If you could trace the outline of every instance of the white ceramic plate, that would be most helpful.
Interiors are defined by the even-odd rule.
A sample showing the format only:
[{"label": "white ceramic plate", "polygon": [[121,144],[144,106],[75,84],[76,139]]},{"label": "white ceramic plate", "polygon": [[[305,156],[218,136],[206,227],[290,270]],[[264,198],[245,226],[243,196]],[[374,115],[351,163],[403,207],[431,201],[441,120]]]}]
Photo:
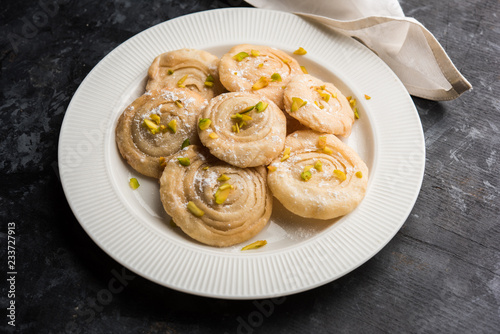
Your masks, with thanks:
[{"label": "white ceramic plate", "polygon": [[[288,13],[248,8],[236,8],[203,12],[180,17],[155,26],[133,37],[115,49],[96,66],[81,84],[68,107],[60,135],[59,150],[59,168],[66,197],[75,215],[85,230],[102,249],[124,266],[142,276],[170,288],[198,295],[231,299],[249,299],[282,296],[314,288],[339,278],[371,258],[391,239],[404,223],[412,208],[419,192],[424,171],[425,149],[420,120],[411,99],[401,82],[381,60],[359,43]],[[285,210],[276,199],[271,222],[257,237],[245,243],[266,238],[268,245],[258,250],[240,252],[241,245],[221,249],[202,245],[185,236],[179,228],[172,228],[159,200],[158,183],[135,172],[121,159],[114,140],[115,124],[122,110],[144,91],[148,66],[159,53],[182,48],[199,48],[221,56],[234,45],[243,43],[269,45],[290,53],[302,45],[308,52],[306,56],[294,56],[312,74],[336,84],[345,94],[357,97],[360,117],[346,143],[356,149],[371,170],[368,191],[364,200],[351,214],[333,221],[317,221],[297,217]],[[136,177],[142,186],[133,192],[127,184],[130,177]],[[371,100],[364,100],[364,94],[371,96]]]}]

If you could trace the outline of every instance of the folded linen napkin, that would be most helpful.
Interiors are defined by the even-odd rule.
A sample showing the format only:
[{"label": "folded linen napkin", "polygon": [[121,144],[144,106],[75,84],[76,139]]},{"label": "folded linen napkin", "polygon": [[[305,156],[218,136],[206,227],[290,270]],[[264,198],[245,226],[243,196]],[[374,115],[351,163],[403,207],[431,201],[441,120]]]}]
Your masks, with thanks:
[{"label": "folded linen napkin", "polygon": [[400,79],[411,95],[433,100],[452,100],[473,87],[456,68],[442,47],[433,35],[420,23],[416,20],[405,16],[397,0],[272,0],[244,0],[255,7],[292,12],[300,16],[320,23],[336,31],[356,39],[376,53],[395,73]]}]

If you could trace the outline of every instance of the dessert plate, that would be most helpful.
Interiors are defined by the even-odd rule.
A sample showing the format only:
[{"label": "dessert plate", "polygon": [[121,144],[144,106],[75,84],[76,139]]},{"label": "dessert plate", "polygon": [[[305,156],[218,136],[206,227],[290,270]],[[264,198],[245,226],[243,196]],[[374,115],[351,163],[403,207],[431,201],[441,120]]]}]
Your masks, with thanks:
[{"label": "dessert plate", "polygon": [[[193,294],[226,299],[251,299],[283,296],[307,290],[330,282],[353,270],[371,258],[391,240],[406,220],[417,198],[423,177],[425,158],[424,138],[420,121],[413,102],[399,79],[376,55],[356,41],[288,13],[250,8],[230,8],[196,13],[177,18],[155,26],[129,39],[106,56],[87,76],[73,97],[65,115],[59,142],[59,169],[65,194],[76,217],[89,236],[108,254],[131,271],[166,287]],[[343,140],[358,152],[370,169],[370,178],[366,197],[354,211],[339,219],[327,221],[300,218],[290,213],[275,199],[271,221],[257,237],[243,244],[227,248],[215,248],[200,244],[184,235],[180,229],[171,226],[160,202],[157,181],[137,174],[121,159],[114,140],[116,122],[123,109],[144,91],[148,67],[159,53],[182,48],[198,48],[221,56],[235,45],[244,43],[266,45],[280,49],[290,54],[301,46],[309,52],[302,56],[293,55],[311,74],[335,84],[346,96],[351,95],[356,98],[360,117],[355,123],[350,138]],[[265,238],[269,244],[257,250],[241,251],[242,246]],[[141,186],[134,192],[128,185],[130,177],[137,177]]]}]

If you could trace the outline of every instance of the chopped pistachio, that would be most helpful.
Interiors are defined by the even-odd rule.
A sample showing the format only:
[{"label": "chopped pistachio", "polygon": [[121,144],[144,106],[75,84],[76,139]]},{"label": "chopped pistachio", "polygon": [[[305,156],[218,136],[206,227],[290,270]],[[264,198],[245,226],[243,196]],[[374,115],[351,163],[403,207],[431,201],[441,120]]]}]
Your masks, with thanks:
[{"label": "chopped pistachio", "polygon": [[295,50],[293,53],[297,55],[304,55],[308,52],[302,47],[299,47],[299,49]]},{"label": "chopped pistachio", "polygon": [[300,66],[301,69],[304,74],[308,74],[308,73],[307,69],[303,66]]},{"label": "chopped pistachio", "polygon": [[233,56],[233,60],[234,59],[237,61],[241,61],[245,58],[249,56],[249,54],[245,52],[241,52]]},{"label": "chopped pistachio", "polygon": [[151,120],[158,125],[159,125],[160,121],[160,117],[156,114],[151,114],[150,117]]},{"label": "chopped pistachio", "polygon": [[219,181],[227,181],[231,178],[225,174],[221,174],[221,176],[216,180]]},{"label": "chopped pistachio", "polygon": [[209,166],[206,166],[201,169],[203,170],[208,170],[209,168]]},{"label": "chopped pistachio", "polygon": [[257,50],[251,50],[251,56],[256,57],[258,57],[260,54],[261,53]]},{"label": "chopped pistachio", "polygon": [[362,178],[363,176],[362,172],[360,171],[359,171],[355,173],[355,176],[359,178]]},{"label": "chopped pistachio", "polygon": [[242,122],[238,123],[238,125],[240,129],[247,125],[248,124],[244,121],[240,121]]},{"label": "chopped pistachio", "polygon": [[188,212],[189,210],[194,216],[199,217],[200,217],[204,215],[204,211],[197,207],[195,203],[191,201],[189,201],[187,205]]},{"label": "chopped pistachio", "polygon": [[300,175],[302,179],[302,180],[307,181],[312,177],[312,175],[310,171],[305,171],[300,174]]},{"label": "chopped pistachio", "polygon": [[180,157],[182,158],[177,158],[180,164],[184,166],[189,166],[190,164],[190,159],[187,157]]},{"label": "chopped pistachio", "polygon": [[366,100],[370,100],[371,98],[371,97],[365,94],[364,95],[364,96]]},{"label": "chopped pistachio", "polygon": [[333,150],[332,149],[328,147],[324,147],[323,149],[323,153],[328,154],[332,154],[333,152]]},{"label": "chopped pistachio", "polygon": [[300,174],[301,178],[305,181],[307,181],[312,177],[312,173],[309,171],[315,166],[310,165],[306,165],[304,168],[304,171]]},{"label": "chopped pistachio", "polygon": [[208,87],[212,87],[214,84],[214,80],[213,76],[209,74],[206,79],[204,83],[204,85]]},{"label": "chopped pistachio", "polygon": [[160,132],[165,133],[167,128],[166,127],[165,125],[159,125],[159,131],[162,131]]},{"label": "chopped pistachio", "polygon": [[210,126],[211,122],[211,120],[207,118],[201,118],[198,123],[200,131],[201,130],[205,130]]},{"label": "chopped pistachio", "polygon": [[234,189],[234,187],[230,184],[226,183],[222,185],[219,188],[219,190]]},{"label": "chopped pistachio", "polygon": [[281,75],[278,73],[273,73],[271,76],[271,82],[281,82],[282,80]]},{"label": "chopped pistachio", "polygon": [[256,104],[255,109],[256,107],[256,112],[260,113],[261,112],[265,110],[268,106],[268,103],[261,101],[260,101]]},{"label": "chopped pistachio", "polygon": [[346,174],[342,171],[337,169],[333,171],[334,175],[339,179],[342,181],[346,180]]},{"label": "chopped pistachio", "polygon": [[300,108],[306,105],[307,103],[307,101],[305,101],[300,98],[296,97],[292,97],[292,101],[291,112],[295,112],[296,111]]},{"label": "chopped pistachio", "polygon": [[131,178],[129,181],[129,186],[134,190],[136,190],[140,185],[137,179],[135,178]]},{"label": "chopped pistachio", "polygon": [[241,132],[239,130],[239,126],[237,122],[236,124],[232,126],[232,131],[237,133]]},{"label": "chopped pistachio", "polygon": [[332,97],[335,98],[337,98],[337,93],[332,93]]},{"label": "chopped pistachio", "polygon": [[290,153],[291,149],[290,147],[286,147],[283,153],[283,155],[281,161],[282,162],[286,160],[290,157]]},{"label": "chopped pistachio", "polygon": [[247,250],[256,249],[264,246],[268,243],[267,242],[266,240],[259,240],[244,247],[240,250],[243,251]]},{"label": "chopped pistachio", "polygon": [[327,137],[325,136],[320,136],[318,139],[317,147],[318,146],[320,148],[324,148],[326,147]]},{"label": "chopped pistachio", "polygon": [[328,102],[331,96],[330,94],[325,93],[321,93],[320,95],[323,100],[325,100],[325,102]]},{"label": "chopped pistachio", "polygon": [[287,64],[291,61],[289,59],[285,58],[283,59],[281,59],[283,63]]},{"label": "chopped pistachio", "polygon": [[237,120],[241,120],[243,115],[239,113],[238,113],[231,115],[230,118],[233,119]]},{"label": "chopped pistachio", "polygon": [[182,102],[180,101],[182,100],[176,100],[175,103],[177,107],[182,108],[183,106]]},{"label": "chopped pistachio", "polygon": [[166,165],[166,161],[165,157],[160,157],[159,160],[160,167],[164,168]]},{"label": "chopped pistachio", "polygon": [[240,114],[244,114],[249,112],[253,110],[256,106],[250,106],[244,109],[244,110],[240,112]]},{"label": "chopped pistachio", "polygon": [[251,121],[252,119],[252,117],[245,114],[243,114],[241,119],[244,121]]},{"label": "chopped pistachio", "polygon": [[268,86],[269,84],[269,79],[263,76],[252,86],[252,90],[258,90]]},{"label": "chopped pistachio", "polygon": [[319,160],[315,162],[314,167],[317,170],[321,172],[323,170],[322,168],[322,164],[320,160]]},{"label": "chopped pistachio", "polygon": [[174,72],[175,71],[171,69],[170,68],[167,72],[168,75],[172,75]]},{"label": "chopped pistachio", "polygon": [[356,105],[356,99],[353,98],[349,100],[349,102],[352,108],[354,108]]},{"label": "chopped pistachio", "polygon": [[213,132],[209,134],[209,136],[211,139],[215,139],[220,137],[215,133]]},{"label": "chopped pistachio", "polygon": [[324,109],[324,106],[319,104],[318,101],[314,101],[314,104],[320,109]]},{"label": "chopped pistachio", "polygon": [[258,65],[258,68],[262,68],[264,65],[265,64],[261,63]]},{"label": "chopped pistachio", "polygon": [[181,149],[183,149],[188,146],[190,145],[190,141],[188,137],[187,139],[184,140],[181,146]]},{"label": "chopped pistachio", "polygon": [[352,96],[347,96],[346,98],[349,102],[352,98]]},{"label": "chopped pistachio", "polygon": [[144,119],[143,124],[144,126],[148,128],[148,129],[152,134],[156,134],[158,132],[159,128],[159,126],[149,119]]},{"label": "chopped pistachio", "polygon": [[267,167],[269,171],[269,172],[273,172],[276,171],[277,167],[275,166],[269,165],[271,166],[267,166]]},{"label": "chopped pistachio", "polygon": [[177,129],[177,121],[174,119],[172,120],[168,123],[168,128],[174,133],[176,133]]},{"label": "chopped pistachio", "polygon": [[325,90],[326,86],[327,85],[321,85],[320,88],[321,90]]},{"label": "chopped pistachio", "polygon": [[229,194],[231,190],[231,189],[235,188],[231,185],[226,183],[226,184],[221,185],[216,192],[214,198],[215,196],[215,202],[218,204],[222,204],[226,201]]},{"label": "chopped pistachio", "polygon": [[359,119],[358,109],[356,106],[354,109],[354,115],[355,119]]},{"label": "chopped pistachio", "polygon": [[177,86],[181,88],[185,88],[185,87],[184,83],[188,76],[189,75],[187,75],[183,76],[177,83]]}]

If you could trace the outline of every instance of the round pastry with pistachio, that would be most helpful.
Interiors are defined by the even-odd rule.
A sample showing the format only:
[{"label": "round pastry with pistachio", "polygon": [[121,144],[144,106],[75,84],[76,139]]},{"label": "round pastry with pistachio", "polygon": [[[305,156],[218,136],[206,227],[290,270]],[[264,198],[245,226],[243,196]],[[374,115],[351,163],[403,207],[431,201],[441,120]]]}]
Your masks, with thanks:
[{"label": "round pastry with pistachio", "polygon": [[254,93],[268,98],[274,102],[278,107],[283,108],[283,94],[284,88],[292,76],[303,73],[297,61],[286,53],[280,50],[266,46],[243,44],[235,46],[221,58],[219,70],[220,79],[225,88],[232,92],[245,91]]},{"label": "round pastry with pistachio", "polygon": [[218,69],[220,61],[218,57],[204,50],[192,49],[180,49],[161,54],[155,58],[148,71],[148,81],[146,90],[151,90],[167,88],[185,88],[193,91],[199,94],[208,100],[217,95],[225,91],[219,79]]},{"label": "round pastry with pistachio", "polygon": [[284,113],[269,99],[247,92],[234,92],[222,94],[212,99],[201,115],[198,124],[198,133],[202,143],[207,147],[214,156],[228,163],[242,168],[259,166],[268,164],[279,155],[283,148],[286,135],[286,119]]},{"label": "round pastry with pistachio", "polygon": [[287,137],[284,150],[278,159],[269,165],[268,184],[273,194],[288,210],[302,217],[321,219],[332,219],[346,214],[355,209],[365,196],[368,182],[368,169],[366,165],[355,151],[332,134],[321,134],[311,130],[301,130],[293,133]]},{"label": "round pastry with pistachio", "polygon": [[199,94],[183,89],[173,89],[169,90],[155,90],[146,92],[125,109],[119,119],[116,128],[115,137],[120,153],[130,166],[143,175],[159,178],[169,157],[178,151],[184,146],[198,142],[197,129],[197,120],[206,102]]},{"label": "round pastry with pistachio", "polygon": [[287,113],[304,125],[314,130],[346,137],[350,135],[352,126],[354,122],[354,113],[347,98],[331,83],[324,82],[321,80],[310,75],[300,75],[292,78],[284,90],[284,105]]},{"label": "round pastry with pistachio", "polygon": [[160,192],[161,200],[165,210],[172,218],[175,224],[181,228],[187,235],[200,242],[211,246],[224,247],[234,245],[245,241],[256,235],[266,225],[270,218],[272,210],[272,195],[266,184],[266,169],[262,166],[254,168],[239,168],[228,164],[214,157],[204,147],[191,145],[173,155],[166,165],[160,180]]}]

